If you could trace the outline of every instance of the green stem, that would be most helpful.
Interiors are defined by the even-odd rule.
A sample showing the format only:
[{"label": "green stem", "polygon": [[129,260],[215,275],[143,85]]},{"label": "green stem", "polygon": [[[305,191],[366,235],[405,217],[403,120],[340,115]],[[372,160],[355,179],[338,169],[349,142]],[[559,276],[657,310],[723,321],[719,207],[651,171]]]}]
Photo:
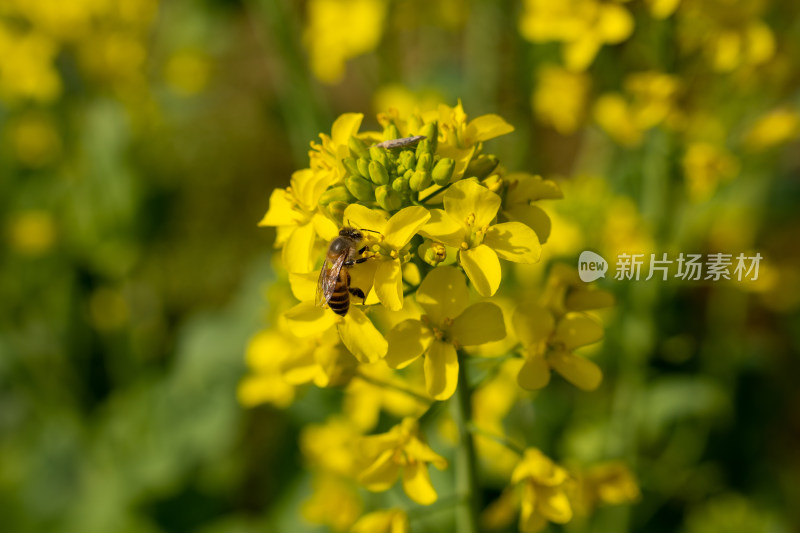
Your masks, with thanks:
[{"label": "green stem", "polygon": [[357,377],[367,382],[380,387],[386,388],[390,388],[403,393],[413,398],[423,404],[429,406],[433,404],[432,400],[424,395],[402,385],[378,379],[361,372],[356,372]]},{"label": "green stem", "polygon": [[456,489],[463,499],[456,512],[456,530],[460,533],[475,533],[479,532],[478,521],[478,513],[480,506],[480,498],[476,467],[476,456],[473,437],[469,429],[471,414],[471,393],[467,377],[466,362],[463,357],[459,357],[460,361],[458,377],[458,385],[453,403],[454,409],[454,417],[458,425],[459,437],[459,447],[456,452],[455,463]]}]

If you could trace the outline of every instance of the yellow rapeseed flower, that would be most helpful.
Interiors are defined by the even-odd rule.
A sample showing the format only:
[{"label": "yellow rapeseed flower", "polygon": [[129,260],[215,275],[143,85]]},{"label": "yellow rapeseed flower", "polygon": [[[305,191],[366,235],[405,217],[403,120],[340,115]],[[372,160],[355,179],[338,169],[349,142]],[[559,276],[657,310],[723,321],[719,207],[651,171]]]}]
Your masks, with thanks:
[{"label": "yellow rapeseed flower", "polygon": [[409,520],[406,512],[400,509],[385,510],[375,511],[364,516],[357,521],[350,530],[350,533],[410,533]]},{"label": "yellow rapeseed flower", "polygon": [[469,295],[463,276],[456,268],[441,265],[430,272],[417,290],[416,299],[425,312],[421,320],[409,319],[399,323],[386,335],[389,346],[385,361],[393,368],[403,368],[423,355],[427,393],[436,400],[443,400],[452,396],[457,386],[459,365],[457,347],[477,345],[502,339],[506,334],[502,313],[499,307],[489,301],[468,305]]},{"label": "yellow rapeseed flower", "polygon": [[458,261],[480,295],[492,296],[499,287],[501,279],[501,269],[498,257],[507,260],[520,263],[534,263],[540,259],[541,246],[534,230],[520,222],[511,222],[492,224],[502,203],[501,197],[472,180],[463,180],[451,186],[444,195],[444,210],[438,209],[431,210],[431,220],[419,231],[422,235],[458,249]]},{"label": "yellow rapeseed flower", "polygon": [[580,125],[584,115],[587,95],[590,85],[590,78],[584,73],[571,72],[557,65],[547,64],[539,68],[537,72],[537,85],[532,96],[532,107],[537,117],[542,123],[552,126],[555,130],[564,135],[575,132]]},{"label": "yellow rapeseed flower", "polygon": [[362,472],[359,479],[368,489],[376,492],[388,490],[396,483],[398,476],[402,475],[403,488],[409,498],[422,505],[429,505],[435,502],[438,496],[431,483],[428,470],[428,464],[432,464],[441,470],[447,467],[447,461],[432,450],[427,444],[420,440],[418,424],[414,418],[405,418],[401,423],[393,427],[389,432],[377,435],[364,437],[361,442],[361,450],[367,466]]},{"label": "yellow rapeseed flower", "polygon": [[596,364],[571,352],[576,348],[597,342],[603,338],[603,326],[584,313],[570,312],[557,320],[551,311],[537,304],[523,304],[516,310],[512,319],[516,333],[525,350],[524,354],[525,362],[518,374],[518,382],[521,387],[531,390],[540,389],[549,383],[551,369],[555,370],[576,386],[585,390],[594,390],[602,381],[602,372]]}]

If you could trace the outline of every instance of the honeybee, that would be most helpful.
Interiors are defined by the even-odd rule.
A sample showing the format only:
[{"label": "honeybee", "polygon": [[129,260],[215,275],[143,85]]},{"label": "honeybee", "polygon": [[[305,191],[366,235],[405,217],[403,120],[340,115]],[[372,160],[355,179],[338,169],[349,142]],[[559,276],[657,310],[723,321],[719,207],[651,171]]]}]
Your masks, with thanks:
[{"label": "honeybee", "polygon": [[364,238],[360,230],[349,227],[344,227],[339,231],[339,235],[331,241],[319,277],[316,296],[316,304],[323,307],[326,305],[338,315],[345,316],[349,309],[351,294],[365,301],[365,293],[360,289],[350,286],[350,276],[347,269],[355,264],[365,262],[368,257],[359,257],[368,247],[357,248]]},{"label": "honeybee", "polygon": [[426,136],[422,135],[415,136],[389,140],[376,144],[376,146],[387,149],[391,149],[400,148],[413,145],[417,143],[426,138]]}]

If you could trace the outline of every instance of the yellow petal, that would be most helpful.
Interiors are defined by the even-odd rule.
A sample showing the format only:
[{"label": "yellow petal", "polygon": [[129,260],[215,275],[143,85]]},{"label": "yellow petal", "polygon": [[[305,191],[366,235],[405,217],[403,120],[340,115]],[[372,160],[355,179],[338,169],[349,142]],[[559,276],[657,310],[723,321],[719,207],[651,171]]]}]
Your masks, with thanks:
[{"label": "yellow petal", "polygon": [[[351,277],[350,282],[350,287],[361,289],[367,297],[364,305],[370,305],[379,303],[378,297],[373,289],[375,275],[378,267],[381,262],[377,259],[371,259],[363,263],[357,264],[349,269],[349,273]],[[351,302],[362,303],[359,297],[351,297]]]},{"label": "yellow petal", "polygon": [[531,228],[535,233],[540,243],[543,244],[547,242],[551,231],[552,225],[549,215],[537,206],[522,204],[517,204],[510,207],[508,210],[504,211],[504,215],[510,220],[520,222]]},{"label": "yellow petal", "polygon": [[565,523],[570,521],[572,517],[572,510],[568,499],[563,487],[547,487],[541,486],[537,488],[537,511],[545,518],[556,523]]},{"label": "yellow petal", "polygon": [[400,509],[393,509],[377,511],[368,514],[359,519],[351,528],[350,533],[409,533],[408,515]]},{"label": "yellow petal", "polygon": [[426,208],[419,206],[410,206],[399,211],[390,218],[385,228],[385,243],[394,249],[399,250],[406,246],[423,225],[431,218],[431,214]]},{"label": "yellow petal", "polygon": [[316,233],[322,240],[330,241],[337,237],[339,229],[333,221],[320,213],[315,213],[312,218],[312,222]]},{"label": "yellow petal", "polygon": [[313,270],[312,259],[312,254],[316,236],[313,226],[310,222],[296,227],[287,240],[282,251],[282,259],[287,271],[295,273],[305,273]]},{"label": "yellow petal", "polygon": [[468,123],[465,137],[473,142],[480,142],[513,132],[514,128],[498,115],[492,114],[487,114],[476,118]]},{"label": "yellow petal", "polygon": [[424,505],[430,505],[436,501],[438,496],[431,483],[427,465],[423,463],[416,462],[412,462],[403,467],[403,486],[404,490],[410,499],[419,504]]},{"label": "yellow petal", "polygon": [[430,396],[437,400],[445,400],[451,397],[455,391],[457,386],[459,365],[456,350],[452,344],[439,341],[433,341],[425,357],[424,371],[427,391]]},{"label": "yellow petal", "polygon": [[449,188],[444,196],[444,205],[446,213],[457,222],[463,225],[469,222],[477,229],[489,224],[494,219],[501,204],[501,198],[496,194],[472,180],[464,180],[456,183]]},{"label": "yellow petal", "polygon": [[399,259],[387,260],[378,261],[378,265],[374,279],[374,289],[381,303],[389,309],[395,311],[402,309],[403,303],[403,289],[401,264]]},{"label": "yellow petal", "polygon": [[508,200],[511,204],[527,204],[532,201],[536,201],[544,199],[558,199],[563,198],[563,194],[556,182],[552,180],[546,180],[537,175],[533,175],[526,173],[510,173],[504,179],[509,183]]},{"label": "yellow petal", "polygon": [[444,211],[440,209],[434,209],[430,211],[430,220],[418,231],[421,235],[453,247],[458,247],[465,241],[466,235],[465,226],[450,216]]},{"label": "yellow petal", "polygon": [[567,350],[597,342],[603,338],[604,331],[601,323],[587,315],[582,313],[569,313],[557,324],[553,341],[563,342]]},{"label": "yellow petal", "polygon": [[387,343],[385,339],[361,310],[351,306],[348,313],[338,325],[338,330],[343,343],[360,362],[375,362],[386,354],[387,348]]},{"label": "yellow petal", "polygon": [[321,334],[334,325],[338,321],[336,316],[332,311],[313,305],[315,303],[307,301],[296,305],[284,314],[288,328],[295,336],[304,337]]},{"label": "yellow petal", "polygon": [[323,345],[319,346],[314,350],[313,355],[318,367],[321,371],[321,375],[315,376],[315,384],[320,387],[339,386],[346,384],[353,376],[358,365],[358,362],[353,355],[340,344],[334,345]]},{"label": "yellow petal", "polygon": [[430,463],[434,465],[437,469],[442,470],[446,468],[448,463],[446,459],[434,452],[431,448],[416,437],[412,437],[405,446],[404,449],[408,456],[420,462]]},{"label": "yellow petal", "polygon": [[501,259],[521,263],[533,263],[539,261],[541,253],[541,245],[536,233],[528,226],[520,222],[507,222],[491,226],[486,233],[483,243],[493,249]]},{"label": "yellow petal", "polygon": [[293,204],[288,193],[285,189],[279,188],[274,190],[271,194],[269,202],[269,208],[267,212],[259,223],[258,226],[285,226],[299,224],[305,221],[304,215],[300,212],[292,208]]},{"label": "yellow petal", "polygon": [[527,302],[517,307],[512,317],[512,322],[515,332],[521,343],[525,346],[538,346],[548,341],[555,328],[555,320],[551,312],[538,304]]},{"label": "yellow petal", "polygon": [[311,169],[304,169],[293,172],[290,182],[292,190],[295,197],[305,211],[312,212],[317,208],[319,199],[322,194],[327,188],[331,181],[329,174],[315,171]]},{"label": "yellow petal", "polygon": [[546,523],[543,517],[536,512],[537,493],[532,483],[527,482],[523,487],[521,502],[521,509],[519,527],[521,533],[535,533],[543,529]]},{"label": "yellow petal", "polygon": [[394,432],[390,432],[374,435],[366,436],[360,439],[359,444],[361,455],[366,458],[377,458],[389,450],[395,451],[399,444],[398,436]]},{"label": "yellow petal", "polygon": [[338,117],[334,122],[332,126],[331,135],[332,141],[337,144],[341,144],[346,145],[350,137],[356,135],[363,119],[363,114],[357,113],[345,113]]},{"label": "yellow petal", "polygon": [[502,492],[499,498],[488,505],[481,515],[481,525],[483,529],[492,531],[506,529],[512,524],[517,513],[517,503],[516,492],[513,487],[509,487]]},{"label": "yellow petal", "polygon": [[600,4],[600,10],[599,19],[597,23],[597,29],[605,43],[618,43],[623,41],[629,37],[633,31],[634,25],[634,21],[629,11],[620,5],[609,3]]},{"label": "yellow petal", "polygon": [[504,319],[501,309],[496,305],[490,302],[479,302],[470,306],[454,320],[450,333],[452,340],[462,346],[478,345],[503,339],[506,335]]},{"label": "yellow petal", "polygon": [[293,343],[293,337],[280,331],[272,329],[267,329],[259,332],[251,338],[247,345],[245,358],[248,366],[255,370],[263,370],[276,367],[276,360],[279,361],[280,357],[292,351],[293,348],[297,348],[296,343]]},{"label": "yellow petal", "polygon": [[399,323],[387,333],[388,350],[386,356],[386,363],[393,368],[404,368],[415,360],[427,350],[433,340],[431,330],[420,321],[412,318]]},{"label": "yellow petal", "polygon": [[519,386],[527,390],[537,390],[546,386],[550,380],[550,369],[543,355],[539,354],[533,354],[529,353],[525,361],[518,374],[517,379]]},{"label": "yellow petal", "polygon": [[475,248],[459,251],[459,261],[476,290],[482,296],[486,297],[494,295],[499,287],[502,275],[499,260],[496,253],[488,246],[483,244]]},{"label": "yellow petal", "polygon": [[602,373],[600,369],[596,364],[589,360],[575,355],[567,351],[557,351],[548,355],[547,359],[551,367],[574,385],[584,390],[590,391],[596,389],[602,381]]},{"label": "yellow petal", "polygon": [[570,71],[577,72],[584,71],[591,64],[600,48],[601,43],[595,33],[586,33],[585,35],[572,42],[564,44],[564,58],[565,64]]},{"label": "yellow petal", "polygon": [[281,373],[285,381],[294,385],[298,385],[311,382],[322,372],[315,358],[313,348],[299,351],[293,351],[289,357],[282,361],[280,367]]},{"label": "yellow petal", "polygon": [[388,490],[397,480],[400,468],[398,464],[393,460],[394,450],[387,450],[376,459],[367,469],[363,471],[359,479],[364,486],[369,490],[378,492]]},{"label": "yellow petal", "polygon": [[343,217],[344,225],[350,227],[385,234],[386,220],[386,214],[382,211],[374,210],[359,204],[351,204],[345,209]]},{"label": "yellow petal", "polygon": [[307,301],[314,300],[316,296],[316,292],[319,278],[319,273],[316,271],[312,271],[305,273],[289,273],[289,279],[292,295],[300,301]]},{"label": "yellow petal", "polygon": [[417,290],[416,298],[417,302],[431,318],[434,323],[439,324],[446,318],[453,318],[461,314],[468,305],[469,293],[463,276],[457,268],[448,266],[439,266],[430,271]]}]

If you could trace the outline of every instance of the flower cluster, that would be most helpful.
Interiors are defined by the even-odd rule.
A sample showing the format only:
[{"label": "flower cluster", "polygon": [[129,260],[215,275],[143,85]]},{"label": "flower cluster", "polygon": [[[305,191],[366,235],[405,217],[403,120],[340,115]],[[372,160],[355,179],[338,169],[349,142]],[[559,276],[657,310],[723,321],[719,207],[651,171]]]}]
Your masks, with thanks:
[{"label": "flower cluster", "polygon": [[[539,303],[514,297],[502,262],[536,264],[551,231],[550,219],[539,203],[562,197],[557,183],[527,173],[509,172],[494,154],[485,152],[485,142],[514,130],[498,115],[486,115],[470,120],[460,104],[405,116],[394,110],[378,115],[379,131],[360,131],[363,115],[346,113],[334,122],[331,133],[311,145],[309,167],[293,173],[289,187],[274,190],[261,225],[275,227],[281,267],[296,302],[277,313],[273,326],[252,338],[247,360],[252,372],[240,383],[240,400],[248,406],[266,402],[285,408],[309,384],[343,389],[342,413],[304,431],[304,454],[315,473],[315,494],[304,509],[305,518],[343,531],[404,531],[409,520],[403,509],[380,510],[363,516],[357,486],[380,493],[399,484],[412,502],[426,506],[439,499],[428,465],[444,471],[450,462],[445,451],[435,451],[424,434],[432,418],[444,419],[437,406],[450,399],[467,410],[454,418],[465,440],[472,424],[482,431],[501,433],[500,420],[521,394],[493,409],[492,376],[477,384],[468,377],[466,367],[488,354],[509,356],[497,359],[498,375],[510,376],[506,361],[512,361],[521,390],[541,388],[549,381],[551,368],[583,389],[594,389],[602,379],[598,366],[572,353],[575,348],[601,340],[603,327],[585,311],[610,305],[609,294],[577,286],[570,274],[556,267]],[[382,426],[383,413],[397,420],[393,427]],[[570,517],[563,513],[544,516],[564,521]],[[331,517],[330,501],[342,510]]]}]

